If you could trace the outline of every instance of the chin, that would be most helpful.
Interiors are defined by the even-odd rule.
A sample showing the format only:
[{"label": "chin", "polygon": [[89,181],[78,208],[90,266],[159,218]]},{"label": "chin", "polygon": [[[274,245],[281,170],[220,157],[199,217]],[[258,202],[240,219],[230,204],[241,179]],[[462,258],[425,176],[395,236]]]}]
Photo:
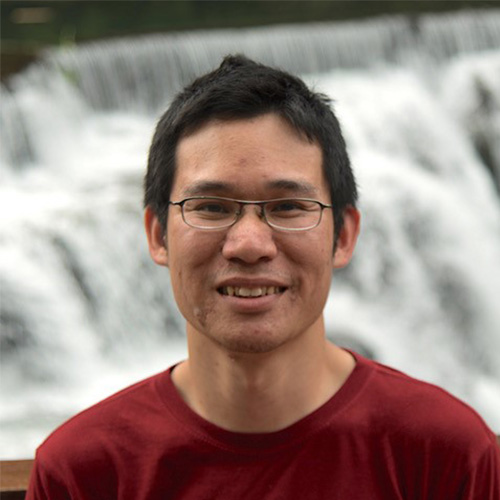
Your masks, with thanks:
[{"label": "chin", "polygon": [[248,332],[238,335],[230,335],[223,337],[218,336],[211,339],[228,352],[236,354],[264,354],[273,352],[291,340],[289,337],[285,338],[264,334],[261,332],[252,334]]}]

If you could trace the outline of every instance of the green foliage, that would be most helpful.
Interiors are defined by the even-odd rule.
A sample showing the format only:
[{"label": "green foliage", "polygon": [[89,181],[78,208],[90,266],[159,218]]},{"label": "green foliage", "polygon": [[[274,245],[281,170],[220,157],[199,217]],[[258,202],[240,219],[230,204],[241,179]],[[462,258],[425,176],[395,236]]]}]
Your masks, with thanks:
[{"label": "green foliage", "polygon": [[[465,1],[354,1],[302,0],[288,1],[256,0],[223,1],[219,0],[180,0],[162,1],[158,0],[100,1],[41,1],[3,0],[1,4],[2,40],[20,40],[48,44],[58,44],[65,33],[74,33],[76,41],[133,34],[184,30],[238,27],[261,25],[360,18],[386,14],[409,13],[452,10],[463,8],[498,7],[498,2],[473,0]],[[45,9],[46,22],[14,22],[19,17],[20,9]]]}]

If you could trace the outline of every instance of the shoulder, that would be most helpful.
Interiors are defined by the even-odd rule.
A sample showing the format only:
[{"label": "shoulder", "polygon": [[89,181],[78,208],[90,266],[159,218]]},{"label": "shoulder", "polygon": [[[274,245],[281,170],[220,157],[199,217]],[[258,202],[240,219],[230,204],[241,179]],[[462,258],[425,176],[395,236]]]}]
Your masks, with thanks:
[{"label": "shoulder", "polygon": [[390,367],[355,355],[358,363],[356,368],[363,383],[357,392],[344,419],[346,429],[350,430],[352,440],[359,443],[370,463],[382,464],[376,471],[382,478],[388,475],[401,491],[422,492],[421,497],[474,499],[478,498],[491,500],[498,498],[500,483],[500,451],[493,433],[478,414],[468,405],[438,386],[416,379]]},{"label": "shoulder", "polygon": [[497,445],[495,436],[477,412],[464,402],[438,386],[416,379],[388,366],[359,357],[358,361],[366,366],[371,373],[364,391],[371,404],[373,410],[370,414],[370,421],[374,424],[390,430],[402,439],[418,442],[423,445],[453,453],[465,454],[471,462],[478,460],[487,450]]},{"label": "shoulder", "polygon": [[183,425],[175,410],[180,398],[176,393],[168,370],[131,386],[109,397],[70,419],[53,432],[37,450],[28,498],[49,498],[53,499],[82,498],[102,499],[117,498],[119,488],[127,490],[128,498],[140,498],[135,489],[141,487],[145,478],[165,457],[166,453],[184,445],[187,440]]},{"label": "shoulder", "polygon": [[148,426],[154,427],[156,415],[160,414],[163,402],[157,386],[165,377],[169,377],[168,372],[163,372],[126,388],[94,405],[71,418],[55,430],[41,445],[37,451],[36,461],[50,468],[52,463],[80,464],[86,461],[96,464],[101,460],[105,460],[108,455],[112,455],[117,446],[126,446],[128,441],[137,439],[141,433],[148,432]]}]

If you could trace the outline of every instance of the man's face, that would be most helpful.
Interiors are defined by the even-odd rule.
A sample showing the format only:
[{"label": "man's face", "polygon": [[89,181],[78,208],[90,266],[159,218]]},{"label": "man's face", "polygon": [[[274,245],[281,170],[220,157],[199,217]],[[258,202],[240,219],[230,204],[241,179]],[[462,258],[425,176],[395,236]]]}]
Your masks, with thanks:
[{"label": "man's face", "polygon": [[[192,228],[184,223],[179,205],[169,209],[165,247],[151,250],[154,260],[169,267],[174,294],[179,308],[188,323],[188,335],[192,341],[209,342],[235,353],[259,353],[271,351],[304,335],[323,335],[322,311],[329,291],[332,269],[347,264],[345,254],[333,256],[333,217],[331,208],[324,210],[322,220],[318,227],[304,232],[279,232],[270,227],[259,217],[260,209],[252,205],[244,208],[244,214],[231,228],[209,231]],[[212,121],[179,142],[176,159],[176,174],[171,195],[172,202],[193,196],[216,196],[247,200],[302,197],[330,203],[329,191],[322,174],[322,154],[319,146],[302,137],[277,115],[269,114],[250,119],[231,121]],[[152,233],[159,231],[156,217],[150,216],[154,222],[148,233],[151,248]],[[243,297],[236,294],[260,293],[267,294],[254,297]],[[228,295],[228,287],[232,287],[235,295]]]}]

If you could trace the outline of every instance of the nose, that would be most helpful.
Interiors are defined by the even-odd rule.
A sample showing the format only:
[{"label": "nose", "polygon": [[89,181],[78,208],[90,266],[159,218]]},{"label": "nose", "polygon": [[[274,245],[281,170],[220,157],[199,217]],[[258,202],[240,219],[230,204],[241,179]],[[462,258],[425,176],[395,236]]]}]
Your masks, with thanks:
[{"label": "nose", "polygon": [[272,260],[277,254],[277,248],[274,238],[274,232],[264,219],[261,208],[255,205],[242,207],[242,212],[235,224],[228,229],[222,250],[223,256],[229,260],[238,260],[250,264],[256,263],[262,260]]}]

